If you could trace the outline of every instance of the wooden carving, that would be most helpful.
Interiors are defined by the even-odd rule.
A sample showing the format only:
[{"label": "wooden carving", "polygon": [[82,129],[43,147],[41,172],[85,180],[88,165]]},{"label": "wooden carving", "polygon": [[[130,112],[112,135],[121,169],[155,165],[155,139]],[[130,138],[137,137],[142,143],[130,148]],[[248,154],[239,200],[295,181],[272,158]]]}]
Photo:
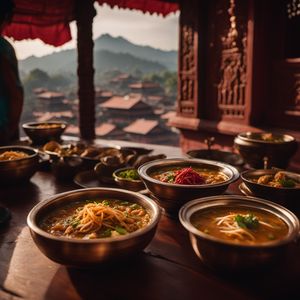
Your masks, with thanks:
[{"label": "wooden carving", "polygon": [[180,25],[180,40],[179,55],[178,78],[178,91],[177,114],[180,115],[190,117],[197,117],[198,93],[197,95],[198,77],[198,59],[197,55],[198,45],[198,14],[200,2],[196,0],[190,0],[188,5],[185,4],[181,6]]},{"label": "wooden carving", "polygon": [[196,74],[194,50],[194,31],[191,25],[186,24],[181,27],[181,49],[179,69],[179,83],[180,81],[179,90],[179,113],[186,115],[194,115],[195,111],[194,106],[194,87],[197,83],[195,77],[196,79]]},{"label": "wooden carving", "polygon": [[223,116],[228,116],[232,118],[243,118],[245,114],[245,100],[246,78],[246,46],[247,40],[244,32],[240,35],[237,29],[237,19],[235,15],[235,0],[230,0],[230,6],[228,10],[230,26],[227,36],[221,38],[222,50],[221,49],[220,79],[216,86],[217,86],[217,97],[218,107],[222,113]]}]

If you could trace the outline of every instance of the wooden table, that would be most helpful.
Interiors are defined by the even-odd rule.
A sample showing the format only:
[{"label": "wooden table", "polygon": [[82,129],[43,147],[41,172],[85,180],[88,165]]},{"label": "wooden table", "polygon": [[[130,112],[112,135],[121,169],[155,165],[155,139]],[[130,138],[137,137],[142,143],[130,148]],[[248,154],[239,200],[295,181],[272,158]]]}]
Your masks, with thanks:
[{"label": "wooden table", "polygon": [[[44,256],[38,249],[31,238],[26,222],[27,214],[35,204],[55,194],[79,188],[72,182],[58,182],[49,171],[38,171],[28,183],[21,186],[14,186],[0,187],[0,204],[9,208],[12,213],[12,219],[7,227],[0,229],[0,299],[67,299],[168,299],[172,300],[183,299],[289,299],[296,299],[300,297],[300,245],[295,243],[291,246],[286,261],[270,269],[257,273],[237,276],[225,275],[219,275],[206,268],[196,256],[191,247],[187,233],[178,220],[162,216],[156,235],[148,247],[139,255],[135,258],[121,263],[93,270],[69,268],[55,263]],[[179,148],[169,147],[154,147],[157,153],[164,152],[169,155],[177,156],[181,154]],[[229,193],[239,193],[236,184],[229,188]]]}]

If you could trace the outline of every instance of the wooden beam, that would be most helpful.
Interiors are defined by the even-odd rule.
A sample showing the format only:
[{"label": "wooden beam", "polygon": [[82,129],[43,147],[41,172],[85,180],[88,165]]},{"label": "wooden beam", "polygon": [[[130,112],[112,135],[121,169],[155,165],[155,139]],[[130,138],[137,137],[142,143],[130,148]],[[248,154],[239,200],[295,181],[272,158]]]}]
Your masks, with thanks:
[{"label": "wooden beam", "polygon": [[77,38],[78,60],[78,67],[77,71],[78,77],[78,86],[79,108],[79,124],[81,139],[90,140],[95,138],[95,102],[94,79],[93,56],[93,49],[94,43],[92,37],[92,29],[93,19],[96,13],[93,3],[93,0],[75,0],[75,15],[77,26]]}]

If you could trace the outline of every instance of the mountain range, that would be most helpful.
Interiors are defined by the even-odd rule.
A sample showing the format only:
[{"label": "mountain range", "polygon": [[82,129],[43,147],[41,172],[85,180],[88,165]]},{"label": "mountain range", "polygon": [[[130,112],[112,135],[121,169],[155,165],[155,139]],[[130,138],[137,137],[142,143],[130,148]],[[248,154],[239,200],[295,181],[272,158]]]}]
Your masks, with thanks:
[{"label": "mountain range", "polygon": [[[177,68],[177,51],[173,50],[169,51],[165,51],[148,46],[143,46],[132,43],[124,38],[122,37],[113,37],[108,34],[104,34],[94,41],[94,67],[97,74],[105,71],[117,69],[124,72],[128,72],[136,70],[140,70],[144,73],[151,72],[157,72],[165,70],[175,71]],[[31,56],[26,59],[19,61],[19,67],[21,72],[27,73],[36,68],[43,70],[50,74],[69,73],[76,73],[77,63],[77,52],[75,48],[70,50],[64,50],[40,57]]]}]

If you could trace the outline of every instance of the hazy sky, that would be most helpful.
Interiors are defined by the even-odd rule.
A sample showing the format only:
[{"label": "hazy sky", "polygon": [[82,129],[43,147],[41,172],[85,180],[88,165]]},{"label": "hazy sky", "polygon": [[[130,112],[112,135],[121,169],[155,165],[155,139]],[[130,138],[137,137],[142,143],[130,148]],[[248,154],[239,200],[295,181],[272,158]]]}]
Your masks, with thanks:
[{"label": "hazy sky", "polygon": [[[147,14],[143,14],[137,11],[110,9],[107,5],[100,6],[96,3],[97,15],[94,19],[93,29],[94,37],[95,38],[104,33],[108,33],[114,36],[122,36],[134,43],[142,45],[149,45],[153,47],[168,50],[178,49],[178,14],[172,14],[164,18],[160,16]],[[45,44],[39,40],[12,41],[19,59],[23,59],[32,55],[41,56],[64,49],[74,48],[76,45],[76,26],[74,22],[71,25],[72,36],[73,40],[64,45],[56,48]]]}]

